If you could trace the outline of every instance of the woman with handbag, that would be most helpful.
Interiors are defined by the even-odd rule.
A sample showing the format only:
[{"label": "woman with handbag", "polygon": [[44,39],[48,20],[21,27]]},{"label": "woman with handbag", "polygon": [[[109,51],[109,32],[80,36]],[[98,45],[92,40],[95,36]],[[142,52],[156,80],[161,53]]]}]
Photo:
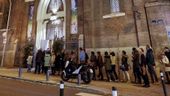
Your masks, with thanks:
[{"label": "woman with handbag", "polygon": [[123,50],[122,53],[121,64],[120,69],[122,70],[123,74],[123,81],[129,82],[130,81],[130,77],[128,72],[129,70],[128,60],[128,56],[126,55],[126,51]]},{"label": "woman with handbag", "polygon": [[150,84],[149,79],[147,74],[146,65],[146,59],[144,53],[144,49],[142,48],[140,48],[140,63],[141,69],[141,73],[144,83],[145,84],[141,87],[150,87]]}]

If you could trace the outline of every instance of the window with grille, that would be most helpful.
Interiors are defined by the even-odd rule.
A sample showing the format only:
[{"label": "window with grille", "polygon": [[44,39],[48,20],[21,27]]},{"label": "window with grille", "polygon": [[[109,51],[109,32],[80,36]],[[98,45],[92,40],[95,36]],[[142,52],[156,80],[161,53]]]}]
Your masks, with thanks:
[{"label": "window with grille", "polygon": [[120,7],[119,0],[110,0],[111,10],[111,12],[120,12]]}]

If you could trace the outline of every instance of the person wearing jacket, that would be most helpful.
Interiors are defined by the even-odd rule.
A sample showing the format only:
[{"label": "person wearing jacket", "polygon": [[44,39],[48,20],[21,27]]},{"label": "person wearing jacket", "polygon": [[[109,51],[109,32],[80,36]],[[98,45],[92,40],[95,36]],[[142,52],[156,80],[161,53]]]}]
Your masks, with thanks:
[{"label": "person wearing jacket", "polygon": [[40,74],[41,68],[42,65],[43,67],[44,59],[44,54],[42,50],[43,49],[39,49],[37,53],[36,52],[36,56],[35,61],[36,61],[35,68],[35,73],[34,71],[35,75],[38,71],[38,74]]},{"label": "person wearing jacket", "polygon": [[55,66],[55,59],[56,57],[54,51],[52,51],[51,58],[51,62],[50,60],[51,64],[52,75],[55,75],[56,71]]},{"label": "person wearing jacket", "polygon": [[139,61],[140,57],[139,59],[140,55],[139,57],[139,52],[136,48],[132,48],[132,57],[133,67],[133,71],[135,79],[135,83],[141,84],[142,83],[141,78],[142,74],[141,76],[141,67]]},{"label": "person wearing jacket", "polygon": [[50,51],[46,51],[45,54],[44,60],[45,60],[44,64],[44,68],[45,74],[46,74],[48,70],[51,66],[51,56]]},{"label": "person wearing jacket", "polygon": [[114,74],[114,77],[115,81],[118,81],[118,77],[116,71],[116,57],[114,52],[111,52],[110,56],[111,58],[111,74]]},{"label": "person wearing jacket", "polygon": [[104,64],[106,72],[107,80],[108,81],[110,82],[112,80],[113,82],[114,78],[113,80],[113,74],[111,74],[111,60],[109,55],[108,52],[105,52],[104,60]]},{"label": "person wearing jacket", "polygon": [[85,64],[86,59],[86,55],[84,50],[81,48],[80,47],[79,60],[80,64]]},{"label": "person wearing jacket", "polygon": [[90,64],[92,68],[93,72],[93,80],[96,80],[96,71],[95,73],[97,65],[96,64],[96,59],[97,61],[95,53],[92,51],[91,53],[90,60]]},{"label": "person wearing jacket", "polygon": [[123,78],[124,80],[123,81],[129,82],[130,81],[130,77],[128,72],[129,70],[128,57],[126,53],[127,52],[123,50],[122,53],[121,64],[120,68],[123,72]]},{"label": "person wearing jacket", "polygon": [[30,53],[27,59],[27,72],[31,72],[31,67],[33,58],[32,53]]},{"label": "person wearing jacket", "polygon": [[156,82],[154,81],[158,82],[158,79],[154,68],[155,64],[155,61],[153,52],[152,48],[148,45],[146,45],[146,52],[147,50],[146,55],[146,63],[148,68],[148,72],[149,72],[152,83]]},{"label": "person wearing jacket", "polygon": [[143,87],[150,87],[150,84],[149,79],[147,74],[146,65],[146,59],[144,53],[144,49],[142,48],[140,48],[140,64],[142,73],[141,71],[141,73],[144,83]]},{"label": "person wearing jacket", "polygon": [[100,79],[98,80],[104,80],[103,77],[103,71],[102,73],[103,65],[103,59],[101,54],[99,50],[97,53],[97,66],[99,69],[99,73],[97,77]]},{"label": "person wearing jacket", "polygon": [[160,60],[161,66],[160,71],[164,72],[166,76],[166,81],[168,82],[165,82],[169,84],[170,82],[169,74],[170,70],[170,66],[169,61],[167,57],[163,52],[161,55],[161,59]]},{"label": "person wearing jacket", "polygon": [[[165,63],[166,70],[165,74],[167,79],[167,83],[170,84],[170,63],[166,64]],[[164,53],[170,62],[170,49],[167,47],[164,48]]]}]

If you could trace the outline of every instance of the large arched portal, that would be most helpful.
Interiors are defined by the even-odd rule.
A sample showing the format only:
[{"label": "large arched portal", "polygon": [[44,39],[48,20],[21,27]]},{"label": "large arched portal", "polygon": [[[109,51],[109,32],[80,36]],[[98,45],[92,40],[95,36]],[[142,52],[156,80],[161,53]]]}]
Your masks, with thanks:
[{"label": "large arched portal", "polygon": [[40,0],[38,8],[37,17],[37,26],[36,43],[36,49],[43,48],[41,49],[45,49],[49,47],[49,41],[57,39],[61,39],[65,40],[66,38],[65,34],[66,35],[65,31],[66,27],[66,7],[65,0]]}]

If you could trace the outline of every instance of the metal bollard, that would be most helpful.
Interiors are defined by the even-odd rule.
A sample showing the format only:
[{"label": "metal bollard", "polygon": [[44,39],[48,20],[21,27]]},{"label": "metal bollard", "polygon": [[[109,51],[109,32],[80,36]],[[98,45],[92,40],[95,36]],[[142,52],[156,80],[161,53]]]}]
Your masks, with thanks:
[{"label": "metal bollard", "polygon": [[78,78],[77,83],[79,86],[81,83],[81,74],[78,74]]},{"label": "metal bollard", "polygon": [[62,81],[60,81],[60,96],[64,96],[64,82]]},{"label": "metal bollard", "polygon": [[49,81],[49,75],[50,71],[48,70],[47,69],[46,76],[46,81]]},{"label": "metal bollard", "polygon": [[164,96],[167,96],[167,93],[165,84],[164,80],[164,76],[163,72],[160,72],[161,79],[162,87],[163,85]]},{"label": "metal bollard", "polygon": [[112,96],[118,96],[117,89],[114,87],[112,87]]},{"label": "metal bollard", "polygon": [[22,69],[20,65],[18,71],[18,77],[21,78],[22,73]]}]

